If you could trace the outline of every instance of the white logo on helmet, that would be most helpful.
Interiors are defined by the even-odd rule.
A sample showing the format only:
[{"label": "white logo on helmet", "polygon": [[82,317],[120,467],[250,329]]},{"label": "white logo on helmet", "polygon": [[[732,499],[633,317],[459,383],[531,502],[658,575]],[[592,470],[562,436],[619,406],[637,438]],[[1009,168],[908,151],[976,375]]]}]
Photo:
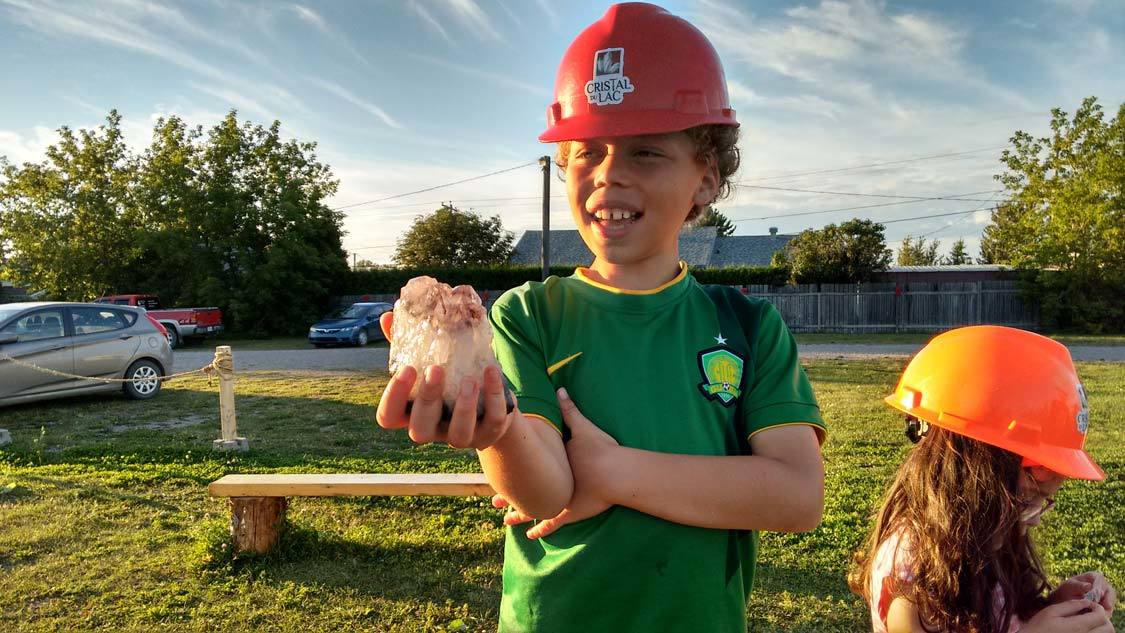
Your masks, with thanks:
[{"label": "white logo on helmet", "polygon": [[1087,396],[1081,383],[1076,385],[1079,396],[1081,409],[1076,416],[1077,429],[1083,434],[1087,432],[1089,421],[1089,408]]},{"label": "white logo on helmet", "polygon": [[624,75],[623,65],[624,59],[624,48],[611,48],[599,50],[595,53],[593,79],[587,82],[584,88],[588,103],[601,106],[620,104],[625,94],[633,92],[634,88],[628,77]]}]

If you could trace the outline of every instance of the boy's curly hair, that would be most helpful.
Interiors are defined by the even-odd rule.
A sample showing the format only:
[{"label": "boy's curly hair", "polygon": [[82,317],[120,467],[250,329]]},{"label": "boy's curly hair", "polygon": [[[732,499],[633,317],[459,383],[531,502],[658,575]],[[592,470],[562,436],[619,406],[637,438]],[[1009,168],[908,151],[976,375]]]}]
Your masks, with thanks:
[{"label": "boy's curly hair", "polygon": [[[1047,580],[1035,547],[1022,523],[1020,483],[1022,468],[1019,455],[938,427],[932,427],[907,456],[875,517],[875,526],[864,548],[856,553],[848,580],[851,589],[870,603],[879,597],[871,595],[872,566],[882,543],[897,533],[911,545],[913,582],[904,583],[892,578],[891,594],[914,603],[923,626],[933,630],[967,633],[1003,633],[1015,615],[1025,620],[1046,605]],[[1003,602],[997,603],[997,589]]]},{"label": "boy's curly hair", "polygon": [[[713,124],[693,127],[683,131],[696,145],[696,159],[702,162],[714,161],[719,171],[719,185],[717,193],[711,202],[728,197],[735,186],[730,179],[740,166],[740,152],[737,145],[739,138],[739,128],[735,126]],[[560,178],[564,176],[568,161],[570,140],[557,143],[555,161],[559,168]],[[695,205],[687,217],[686,222],[694,221],[704,212],[707,205]]]}]

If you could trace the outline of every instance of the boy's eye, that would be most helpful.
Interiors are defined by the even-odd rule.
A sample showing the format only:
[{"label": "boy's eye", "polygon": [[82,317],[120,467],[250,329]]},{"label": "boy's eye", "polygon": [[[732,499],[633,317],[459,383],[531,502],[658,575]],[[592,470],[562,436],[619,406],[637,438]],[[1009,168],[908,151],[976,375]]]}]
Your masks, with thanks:
[{"label": "boy's eye", "polygon": [[640,158],[653,158],[660,157],[664,155],[659,149],[653,148],[643,148],[636,150],[635,155]]}]

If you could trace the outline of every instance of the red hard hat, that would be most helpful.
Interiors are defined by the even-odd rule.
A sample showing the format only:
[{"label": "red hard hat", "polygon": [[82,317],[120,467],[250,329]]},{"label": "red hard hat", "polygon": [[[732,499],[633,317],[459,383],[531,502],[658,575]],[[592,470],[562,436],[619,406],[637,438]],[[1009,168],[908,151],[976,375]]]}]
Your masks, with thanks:
[{"label": "red hard hat", "polygon": [[908,364],[893,394],[884,400],[892,407],[926,422],[1024,456],[1024,465],[1039,464],[1068,477],[1096,480],[1104,479],[1104,473],[1083,449],[1089,422],[1088,402],[1068,350],[1060,343],[1031,332],[999,326],[975,326],[953,329],[932,339]]},{"label": "red hard hat", "polygon": [[695,26],[655,5],[637,2],[612,5],[602,18],[583,31],[571,44],[562,59],[555,84],[555,102],[547,110],[548,129],[538,137],[543,143],[608,136],[623,136],[674,132],[705,124],[738,125],[730,103],[723,68],[714,47]]}]

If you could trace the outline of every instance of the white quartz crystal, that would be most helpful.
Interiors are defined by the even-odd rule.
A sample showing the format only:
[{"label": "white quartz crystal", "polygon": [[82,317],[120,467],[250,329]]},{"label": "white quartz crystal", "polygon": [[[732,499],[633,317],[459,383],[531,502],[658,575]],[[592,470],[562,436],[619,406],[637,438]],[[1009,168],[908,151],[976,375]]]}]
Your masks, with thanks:
[{"label": "white quartz crystal", "polygon": [[[408,365],[417,368],[419,375],[411,392],[411,401],[416,396],[422,381],[422,373],[428,365],[441,365],[444,369],[443,400],[447,417],[456,401],[463,377],[472,376],[481,385],[485,366],[498,364],[491,347],[492,331],[480,298],[470,285],[462,285],[454,288],[431,277],[421,276],[408,280],[394,306],[388,369],[393,373]],[[483,394],[478,403],[478,416],[483,413]]]}]

